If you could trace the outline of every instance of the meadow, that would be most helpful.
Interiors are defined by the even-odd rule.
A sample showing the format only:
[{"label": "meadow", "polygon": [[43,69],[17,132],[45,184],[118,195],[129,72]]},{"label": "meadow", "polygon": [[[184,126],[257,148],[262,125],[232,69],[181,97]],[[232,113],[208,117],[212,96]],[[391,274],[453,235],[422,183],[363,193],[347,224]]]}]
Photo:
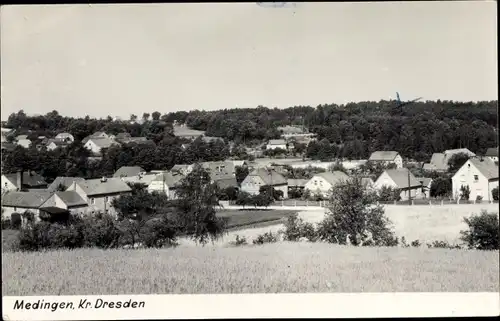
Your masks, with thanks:
[{"label": "meadow", "polygon": [[2,295],[57,295],[140,294],[267,293],[332,292],[410,292],[433,291],[456,292],[479,291],[499,291],[499,267],[498,252],[413,248],[372,248],[340,246],[321,243],[294,243],[283,242],[259,246],[229,247],[182,247],[169,249],[113,250],[84,249],[72,251],[57,251],[42,253],[3,253],[2,266]]}]

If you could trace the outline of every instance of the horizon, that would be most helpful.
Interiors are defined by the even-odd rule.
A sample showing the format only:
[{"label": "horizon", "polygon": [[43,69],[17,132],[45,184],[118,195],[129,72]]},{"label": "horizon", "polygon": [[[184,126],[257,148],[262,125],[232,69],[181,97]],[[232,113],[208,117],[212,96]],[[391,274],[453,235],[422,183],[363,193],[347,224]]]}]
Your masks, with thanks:
[{"label": "horizon", "polygon": [[464,2],[297,3],[292,6],[272,7],[249,3],[218,4],[212,3],[181,4],[1,6],[2,122],[12,113],[23,109],[27,115],[44,114],[54,110],[67,117],[105,118],[109,115],[125,119],[134,114],[200,110],[212,111],[239,108],[255,108],[259,105],[282,109],[296,106],[341,105],[354,102],[394,100],[397,91],[404,102],[421,96],[423,101],[446,101],[461,102],[498,101],[496,2],[492,1]]}]

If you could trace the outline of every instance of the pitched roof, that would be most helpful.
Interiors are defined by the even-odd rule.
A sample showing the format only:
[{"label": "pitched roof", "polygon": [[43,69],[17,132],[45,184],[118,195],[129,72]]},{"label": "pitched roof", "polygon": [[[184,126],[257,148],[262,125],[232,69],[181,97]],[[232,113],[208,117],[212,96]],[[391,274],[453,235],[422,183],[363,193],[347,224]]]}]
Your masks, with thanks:
[{"label": "pitched roof", "polygon": [[333,172],[324,172],[315,174],[314,176],[322,177],[324,179],[329,183],[332,185],[335,185],[339,183],[348,179],[350,177],[343,172],[339,171],[335,171]]},{"label": "pitched roof", "polygon": [[117,143],[113,140],[109,138],[105,137],[92,137],[88,140],[92,140],[96,146],[97,146],[100,148],[108,148],[112,145]]},{"label": "pitched roof", "polygon": [[285,145],[286,143],[286,141],[282,139],[272,139],[274,140],[269,140],[268,144],[271,145]]},{"label": "pitched roof", "polygon": [[74,138],[72,134],[65,132],[61,133],[60,133],[56,135],[56,138],[64,139],[69,138]]},{"label": "pitched roof", "polygon": [[[47,183],[42,176],[34,172],[30,171],[31,172],[23,172],[23,185],[29,187],[39,187],[47,185]],[[7,179],[15,186],[19,189],[19,186],[17,186],[17,173],[12,173],[8,174],[4,174]]]},{"label": "pitched roof", "polygon": [[285,134],[299,134],[304,133],[304,130],[300,127],[292,126],[288,125],[286,126],[278,127],[277,129]]},{"label": "pitched roof", "polygon": [[421,186],[421,184],[408,169],[404,168],[400,169],[392,169],[384,171],[388,174],[388,175],[394,182],[397,186],[398,188],[403,189],[408,188],[408,174],[409,172],[410,180],[410,187],[416,187]]},{"label": "pitched roof", "polygon": [[288,186],[291,186],[304,187],[305,185],[309,180],[307,179],[288,179],[287,182],[288,182]]},{"label": "pitched roof", "polygon": [[447,158],[445,154],[443,153],[433,153],[433,155],[431,157],[429,168],[430,169],[446,170],[448,169]]},{"label": "pitched roof", "polygon": [[171,171],[182,171],[187,170],[193,165],[183,164],[177,164],[172,167]]},{"label": "pitched roof", "polygon": [[136,176],[140,174],[140,173],[144,173],[145,171],[142,167],[136,166],[122,166],[114,173],[113,177],[127,177]]},{"label": "pitched roof", "polygon": [[166,171],[164,172],[156,175],[153,181],[160,182],[164,181],[166,185],[170,188],[172,188],[176,187],[185,176],[184,175],[174,174]]},{"label": "pitched roof", "polygon": [[488,148],[485,154],[485,156],[490,157],[498,157],[498,147],[496,148]]},{"label": "pitched roof", "polygon": [[399,153],[395,151],[376,151],[372,153],[369,159],[369,160],[374,161],[393,161]]},{"label": "pitched roof", "polygon": [[226,178],[215,179],[214,182],[216,184],[220,187],[219,188],[223,189],[231,187],[238,187],[238,185],[237,181],[235,177],[224,177]]},{"label": "pitched roof", "polygon": [[124,177],[120,178],[125,182],[128,183],[149,185],[155,178],[157,175],[157,173],[147,173],[143,175],[142,174],[131,176]]},{"label": "pitched roof", "polygon": [[81,197],[76,191],[60,191],[55,194],[69,207],[80,206],[87,205],[87,202],[83,199]]},{"label": "pitched roof", "polygon": [[14,207],[27,208],[37,208],[41,206],[53,193],[46,191],[32,191],[26,192],[8,191],[2,195],[1,202],[2,206]]},{"label": "pitched roof", "polygon": [[66,189],[72,185],[74,181],[84,181],[85,179],[81,177],[58,177],[48,186],[47,190],[52,191],[52,192],[57,190],[58,186],[61,185]]},{"label": "pitched roof", "polygon": [[110,194],[127,192],[131,192],[131,188],[124,181],[119,178],[108,178],[104,181],[101,181],[101,179],[93,179],[87,180],[80,182],[76,182],[88,196]]},{"label": "pitched roof", "polygon": [[276,185],[283,185],[287,184],[287,182],[286,178],[272,169],[260,168],[253,170],[249,175],[250,176],[259,176],[264,182],[267,185],[275,186]]},{"label": "pitched roof", "polygon": [[475,153],[471,152],[469,149],[465,148],[461,148],[459,149],[455,149],[447,150],[443,153],[448,157],[451,157],[452,155],[462,153],[466,154],[470,156],[475,156]]},{"label": "pitched roof", "polygon": [[212,179],[221,178],[228,178],[233,176],[235,172],[235,167],[233,162],[231,161],[222,161],[220,162],[207,162],[201,163],[202,168],[203,168],[209,172],[210,176]]},{"label": "pitched roof", "polygon": [[471,158],[473,159],[469,159],[469,162],[473,164],[488,180],[497,179],[499,178],[499,168],[493,161],[488,158],[479,159],[475,158]]},{"label": "pitched roof", "polygon": [[432,178],[422,177],[416,177],[417,182],[418,181],[422,181],[422,185],[425,187],[430,186],[428,185],[432,182]]},{"label": "pitched roof", "polygon": [[49,139],[49,141],[47,141],[47,145],[51,145],[49,144],[54,143],[57,147],[61,147],[69,145],[68,143],[62,140],[56,139]]}]

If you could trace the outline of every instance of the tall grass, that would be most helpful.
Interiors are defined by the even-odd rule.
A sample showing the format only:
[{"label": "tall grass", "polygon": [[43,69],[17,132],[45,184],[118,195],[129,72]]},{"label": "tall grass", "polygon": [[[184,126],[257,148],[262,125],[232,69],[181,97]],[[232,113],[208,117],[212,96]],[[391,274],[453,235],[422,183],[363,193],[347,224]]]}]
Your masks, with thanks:
[{"label": "tall grass", "polygon": [[207,247],[185,247],[161,250],[107,250],[86,249],[71,251],[58,251],[42,253],[3,253],[2,266],[2,295],[60,295],[190,293],[268,293],[329,292],[458,291],[499,291],[499,267],[498,252],[469,251],[417,248],[359,248],[338,246],[320,243],[289,243],[285,242],[259,246],[247,246],[235,248]]}]

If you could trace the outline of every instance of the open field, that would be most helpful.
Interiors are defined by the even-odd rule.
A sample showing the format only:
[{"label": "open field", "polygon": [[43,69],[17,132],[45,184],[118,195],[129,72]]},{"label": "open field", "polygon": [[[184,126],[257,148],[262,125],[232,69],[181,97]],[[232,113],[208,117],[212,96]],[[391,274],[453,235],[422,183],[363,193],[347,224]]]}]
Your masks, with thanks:
[{"label": "open field", "polygon": [[260,246],[250,246],[234,248],[192,247],[158,250],[108,250],[86,249],[71,251],[59,251],[44,253],[3,253],[2,266],[2,295],[67,295],[193,293],[256,293],[339,292],[405,292],[436,291],[453,292],[482,291],[499,291],[499,268],[498,251],[492,252],[413,248],[362,248],[339,246],[321,243],[277,243]]}]

